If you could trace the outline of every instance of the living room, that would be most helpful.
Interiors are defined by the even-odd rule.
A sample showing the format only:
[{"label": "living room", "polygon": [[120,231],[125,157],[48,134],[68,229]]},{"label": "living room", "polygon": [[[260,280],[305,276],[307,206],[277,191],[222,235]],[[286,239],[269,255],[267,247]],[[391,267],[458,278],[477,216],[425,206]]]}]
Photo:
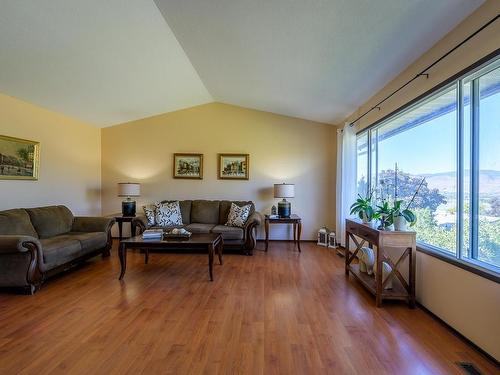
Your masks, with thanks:
[{"label": "living room", "polygon": [[[493,0],[394,1],[270,2],[176,0],[80,1],[45,0],[0,3],[0,211],[0,373],[197,373],[288,374],[353,373],[398,374],[499,373],[500,343],[500,205],[500,160],[495,148],[500,112],[500,2]],[[144,233],[160,228],[160,240],[147,241]],[[401,253],[386,241],[403,241]],[[395,208],[399,198],[405,210]]]}]

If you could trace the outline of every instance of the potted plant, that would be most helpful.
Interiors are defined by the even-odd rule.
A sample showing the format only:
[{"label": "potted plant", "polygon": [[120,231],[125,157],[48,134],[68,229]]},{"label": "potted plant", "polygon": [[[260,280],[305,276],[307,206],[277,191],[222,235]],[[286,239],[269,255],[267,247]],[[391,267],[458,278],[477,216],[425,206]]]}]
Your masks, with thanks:
[{"label": "potted plant", "polygon": [[384,200],[381,205],[377,205],[377,209],[376,213],[379,218],[380,218],[381,224],[378,229],[383,230],[394,230],[394,223],[393,208],[391,208],[388,201]]},{"label": "potted plant", "polygon": [[416,222],[416,216],[414,212],[408,209],[409,205],[406,206],[406,208],[402,209],[402,205],[403,201],[401,200],[396,200],[392,209],[393,213],[393,217],[394,227],[396,231],[407,231],[407,223],[410,223],[410,227],[414,226]]},{"label": "potted plant", "polygon": [[355,203],[351,205],[350,209],[351,209],[350,213],[351,215],[355,214],[361,219],[363,223],[367,224],[371,222],[375,217],[375,211],[372,205],[372,200],[373,192],[368,195],[368,196],[363,198],[362,196],[358,194],[358,198]]}]

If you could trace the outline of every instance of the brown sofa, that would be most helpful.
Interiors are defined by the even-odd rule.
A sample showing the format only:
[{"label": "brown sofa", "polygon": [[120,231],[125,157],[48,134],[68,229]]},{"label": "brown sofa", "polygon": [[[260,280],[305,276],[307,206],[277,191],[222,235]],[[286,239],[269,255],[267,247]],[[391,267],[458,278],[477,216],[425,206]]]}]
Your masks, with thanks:
[{"label": "brown sofa", "polygon": [[46,207],[0,211],[0,287],[19,288],[31,294],[35,292],[46,278],[58,272],[65,270],[79,262],[99,254],[108,257],[112,243],[110,230],[115,219],[96,217],[74,217],[71,211],[65,206],[49,206]]},{"label": "brown sofa", "polygon": [[[261,217],[259,213],[255,211],[255,207],[252,201],[202,200],[184,200],[179,201],[183,223],[182,227],[193,233],[220,233],[224,240],[224,248],[234,249],[243,251],[247,255],[252,255],[256,243],[255,236],[255,228],[261,224]],[[232,202],[240,206],[251,204],[251,209],[249,218],[243,228],[227,226],[225,224],[227,220]],[[141,233],[145,230],[153,227],[148,226],[146,216],[138,216],[132,220],[132,228],[135,228],[137,234]],[[173,202],[171,201],[162,201],[165,202]]]}]

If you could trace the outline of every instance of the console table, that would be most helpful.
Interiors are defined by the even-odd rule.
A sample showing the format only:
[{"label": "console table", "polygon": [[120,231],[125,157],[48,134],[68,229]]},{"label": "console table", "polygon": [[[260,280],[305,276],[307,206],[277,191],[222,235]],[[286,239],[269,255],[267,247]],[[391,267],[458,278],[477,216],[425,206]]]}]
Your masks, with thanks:
[{"label": "console table", "polygon": [[[383,299],[391,299],[406,300],[412,309],[415,305],[415,279],[416,257],[416,233],[408,231],[389,231],[379,230],[358,220],[346,219],[345,252],[345,273],[348,278],[350,272],[369,291],[376,296],[376,306],[380,307]],[[377,272],[374,278],[368,274],[360,272],[359,268],[359,264],[351,264],[361,247],[367,242],[370,248],[376,247],[376,252]],[[403,252],[395,263],[384,251],[389,248],[394,249],[399,249]],[[409,280],[407,282],[400,272],[399,267],[406,258],[408,258],[409,271],[408,269]],[[382,262],[385,262],[391,266],[392,271],[384,281],[382,278]],[[393,277],[393,289],[383,289],[390,277]],[[352,253],[349,248],[351,239],[357,247]]]},{"label": "console table", "polygon": [[301,252],[300,243],[301,232],[302,228],[301,219],[297,214],[293,214],[286,218],[284,217],[272,218],[268,215],[265,215],[265,251],[268,252],[269,236],[269,228],[270,224],[293,224],[294,243],[297,243],[298,251]]}]

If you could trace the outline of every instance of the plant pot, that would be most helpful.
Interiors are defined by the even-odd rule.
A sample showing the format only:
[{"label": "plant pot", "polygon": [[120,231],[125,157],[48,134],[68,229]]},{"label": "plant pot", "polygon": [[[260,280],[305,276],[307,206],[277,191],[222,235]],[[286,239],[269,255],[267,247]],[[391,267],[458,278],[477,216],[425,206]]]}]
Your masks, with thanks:
[{"label": "plant pot", "polygon": [[371,222],[372,221],[368,219],[366,213],[364,212],[362,212],[362,220],[363,224],[370,224]]},{"label": "plant pot", "polygon": [[407,223],[406,219],[402,216],[398,216],[394,217],[394,227],[396,231],[407,231]]},{"label": "plant pot", "polygon": [[394,224],[391,224],[386,226],[385,225],[384,230],[389,231],[394,231]]}]

